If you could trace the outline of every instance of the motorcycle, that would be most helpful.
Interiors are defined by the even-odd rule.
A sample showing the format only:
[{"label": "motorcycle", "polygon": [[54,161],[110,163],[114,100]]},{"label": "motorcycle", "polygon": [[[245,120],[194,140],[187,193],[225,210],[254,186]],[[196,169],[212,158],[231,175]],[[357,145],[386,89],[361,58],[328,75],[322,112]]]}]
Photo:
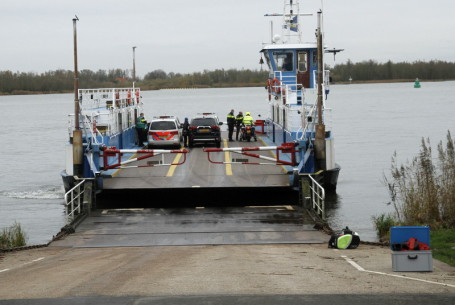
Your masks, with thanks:
[{"label": "motorcycle", "polygon": [[249,125],[244,125],[246,126],[242,126],[241,132],[240,141],[245,141],[250,142],[252,137],[253,138],[254,138],[256,142],[257,140],[254,130],[255,131],[253,126]]}]

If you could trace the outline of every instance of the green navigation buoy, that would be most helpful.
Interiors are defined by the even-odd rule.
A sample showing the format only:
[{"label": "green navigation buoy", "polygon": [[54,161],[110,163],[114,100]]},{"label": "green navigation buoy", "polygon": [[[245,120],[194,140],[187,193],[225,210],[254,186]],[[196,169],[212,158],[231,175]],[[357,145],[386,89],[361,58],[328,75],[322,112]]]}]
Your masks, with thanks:
[{"label": "green navigation buoy", "polygon": [[414,88],[421,88],[420,82],[418,78],[417,77],[414,84]]}]

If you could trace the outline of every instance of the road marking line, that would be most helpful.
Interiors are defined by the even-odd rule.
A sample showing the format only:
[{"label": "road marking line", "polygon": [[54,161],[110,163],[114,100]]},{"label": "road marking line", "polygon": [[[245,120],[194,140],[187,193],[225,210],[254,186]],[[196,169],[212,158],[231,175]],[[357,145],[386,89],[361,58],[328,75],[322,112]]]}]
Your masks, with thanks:
[{"label": "road marking line", "polygon": [[33,262],[37,262],[44,259],[44,257],[39,257],[41,258],[38,258],[34,260],[31,261]]},{"label": "road marking line", "polygon": [[[178,165],[171,165],[166,175],[166,177],[172,177],[174,173],[177,166]],[[178,163],[180,159],[182,154],[181,153],[177,153],[173,161],[173,163]]]},{"label": "road marking line", "polygon": [[[225,164],[226,168],[226,174],[227,176],[231,176],[233,175],[232,168],[231,164]],[[225,152],[225,162],[230,162],[230,152],[226,151]],[[224,147],[227,148],[228,148],[228,144],[226,139],[223,140],[224,144]]]},{"label": "road marking line", "polygon": [[358,271],[365,271],[365,269],[349,258],[343,255],[341,257],[345,259],[348,263],[355,267]]},{"label": "road marking line", "polygon": [[41,257],[36,259],[35,259],[29,262],[27,262],[17,266],[13,266],[15,267],[0,270],[0,273],[8,271],[12,269],[14,269],[22,267],[32,263],[40,261],[44,259],[46,257]]},{"label": "road marking line", "polygon": [[455,285],[431,281],[422,279],[399,275],[381,272],[366,270],[362,267],[349,258],[343,255],[341,257],[347,261],[350,264],[355,267],[358,271],[388,276],[400,278],[404,279],[418,281],[433,284],[441,285],[450,287],[455,288]]}]

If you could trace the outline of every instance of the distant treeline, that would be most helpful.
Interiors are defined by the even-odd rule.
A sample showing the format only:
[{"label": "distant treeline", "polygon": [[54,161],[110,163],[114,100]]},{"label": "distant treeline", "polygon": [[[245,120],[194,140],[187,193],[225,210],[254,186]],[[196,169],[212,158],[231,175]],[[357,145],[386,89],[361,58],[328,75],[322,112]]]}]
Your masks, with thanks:
[{"label": "distant treeline", "polygon": [[154,89],[161,88],[180,88],[203,87],[240,87],[264,85],[268,75],[268,71],[263,71],[244,69],[240,70],[232,69],[226,70],[222,69],[218,69],[214,71],[205,70],[202,72],[196,72],[191,74],[167,73],[162,70],[157,70],[150,72],[145,75],[141,85],[141,87]]},{"label": "distant treeline", "polygon": [[455,62],[437,61],[433,60],[428,62],[418,61],[412,63],[404,62],[394,63],[390,61],[382,64],[372,60],[354,63],[349,60],[344,64],[337,64],[331,71],[331,75],[334,82],[347,82],[350,78],[354,81],[376,81],[399,80],[411,80],[417,78],[424,80],[442,80],[455,79]]},{"label": "distant treeline", "polygon": [[[136,79],[136,86],[146,90],[165,88],[191,88],[198,87],[202,88],[217,87],[228,87],[259,86],[264,84],[268,74],[267,72],[254,70],[218,69],[220,70],[210,71],[206,70],[189,74],[169,73],[162,70],[156,70],[148,73],[141,79]],[[19,94],[39,92],[67,92],[73,90],[74,82],[74,72],[69,70],[57,70],[43,73],[0,71],[0,93],[9,94]],[[132,85],[132,81],[128,70],[116,69],[110,70],[99,70],[96,72],[89,70],[83,70],[79,72],[79,88],[95,88],[128,87]]]},{"label": "distant treeline", "polygon": [[[411,80],[417,78],[424,80],[440,80],[455,79],[455,62],[435,61],[426,62],[420,61],[409,63],[405,62],[395,63],[389,61],[385,63],[379,63],[373,60],[355,63],[349,60],[344,64],[339,64],[330,70],[333,82],[347,82],[351,78],[354,82],[373,81]],[[167,73],[162,70],[157,70],[147,73],[143,78],[137,79],[136,86],[140,87],[145,90],[165,88],[190,88],[263,86],[268,76],[268,72],[256,70],[218,69],[213,71],[203,70],[205,71],[185,74],[171,72]],[[73,91],[74,77],[73,71],[67,70],[57,70],[43,73],[0,71],[0,93],[7,94],[62,92]],[[116,69],[109,70],[99,70],[95,72],[90,70],[80,70],[79,75],[79,88],[126,87],[131,86],[132,81],[128,70]]]}]

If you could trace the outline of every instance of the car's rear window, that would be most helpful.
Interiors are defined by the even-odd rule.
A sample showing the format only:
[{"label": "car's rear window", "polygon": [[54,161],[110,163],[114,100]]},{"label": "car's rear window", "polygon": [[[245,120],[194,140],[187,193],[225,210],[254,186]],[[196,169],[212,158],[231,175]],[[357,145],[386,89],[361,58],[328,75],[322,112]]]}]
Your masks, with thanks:
[{"label": "car's rear window", "polygon": [[177,129],[176,125],[174,122],[170,121],[157,121],[151,123],[150,130],[173,130]]},{"label": "car's rear window", "polygon": [[193,126],[211,126],[216,125],[215,119],[211,118],[196,118],[192,120],[190,125]]}]

